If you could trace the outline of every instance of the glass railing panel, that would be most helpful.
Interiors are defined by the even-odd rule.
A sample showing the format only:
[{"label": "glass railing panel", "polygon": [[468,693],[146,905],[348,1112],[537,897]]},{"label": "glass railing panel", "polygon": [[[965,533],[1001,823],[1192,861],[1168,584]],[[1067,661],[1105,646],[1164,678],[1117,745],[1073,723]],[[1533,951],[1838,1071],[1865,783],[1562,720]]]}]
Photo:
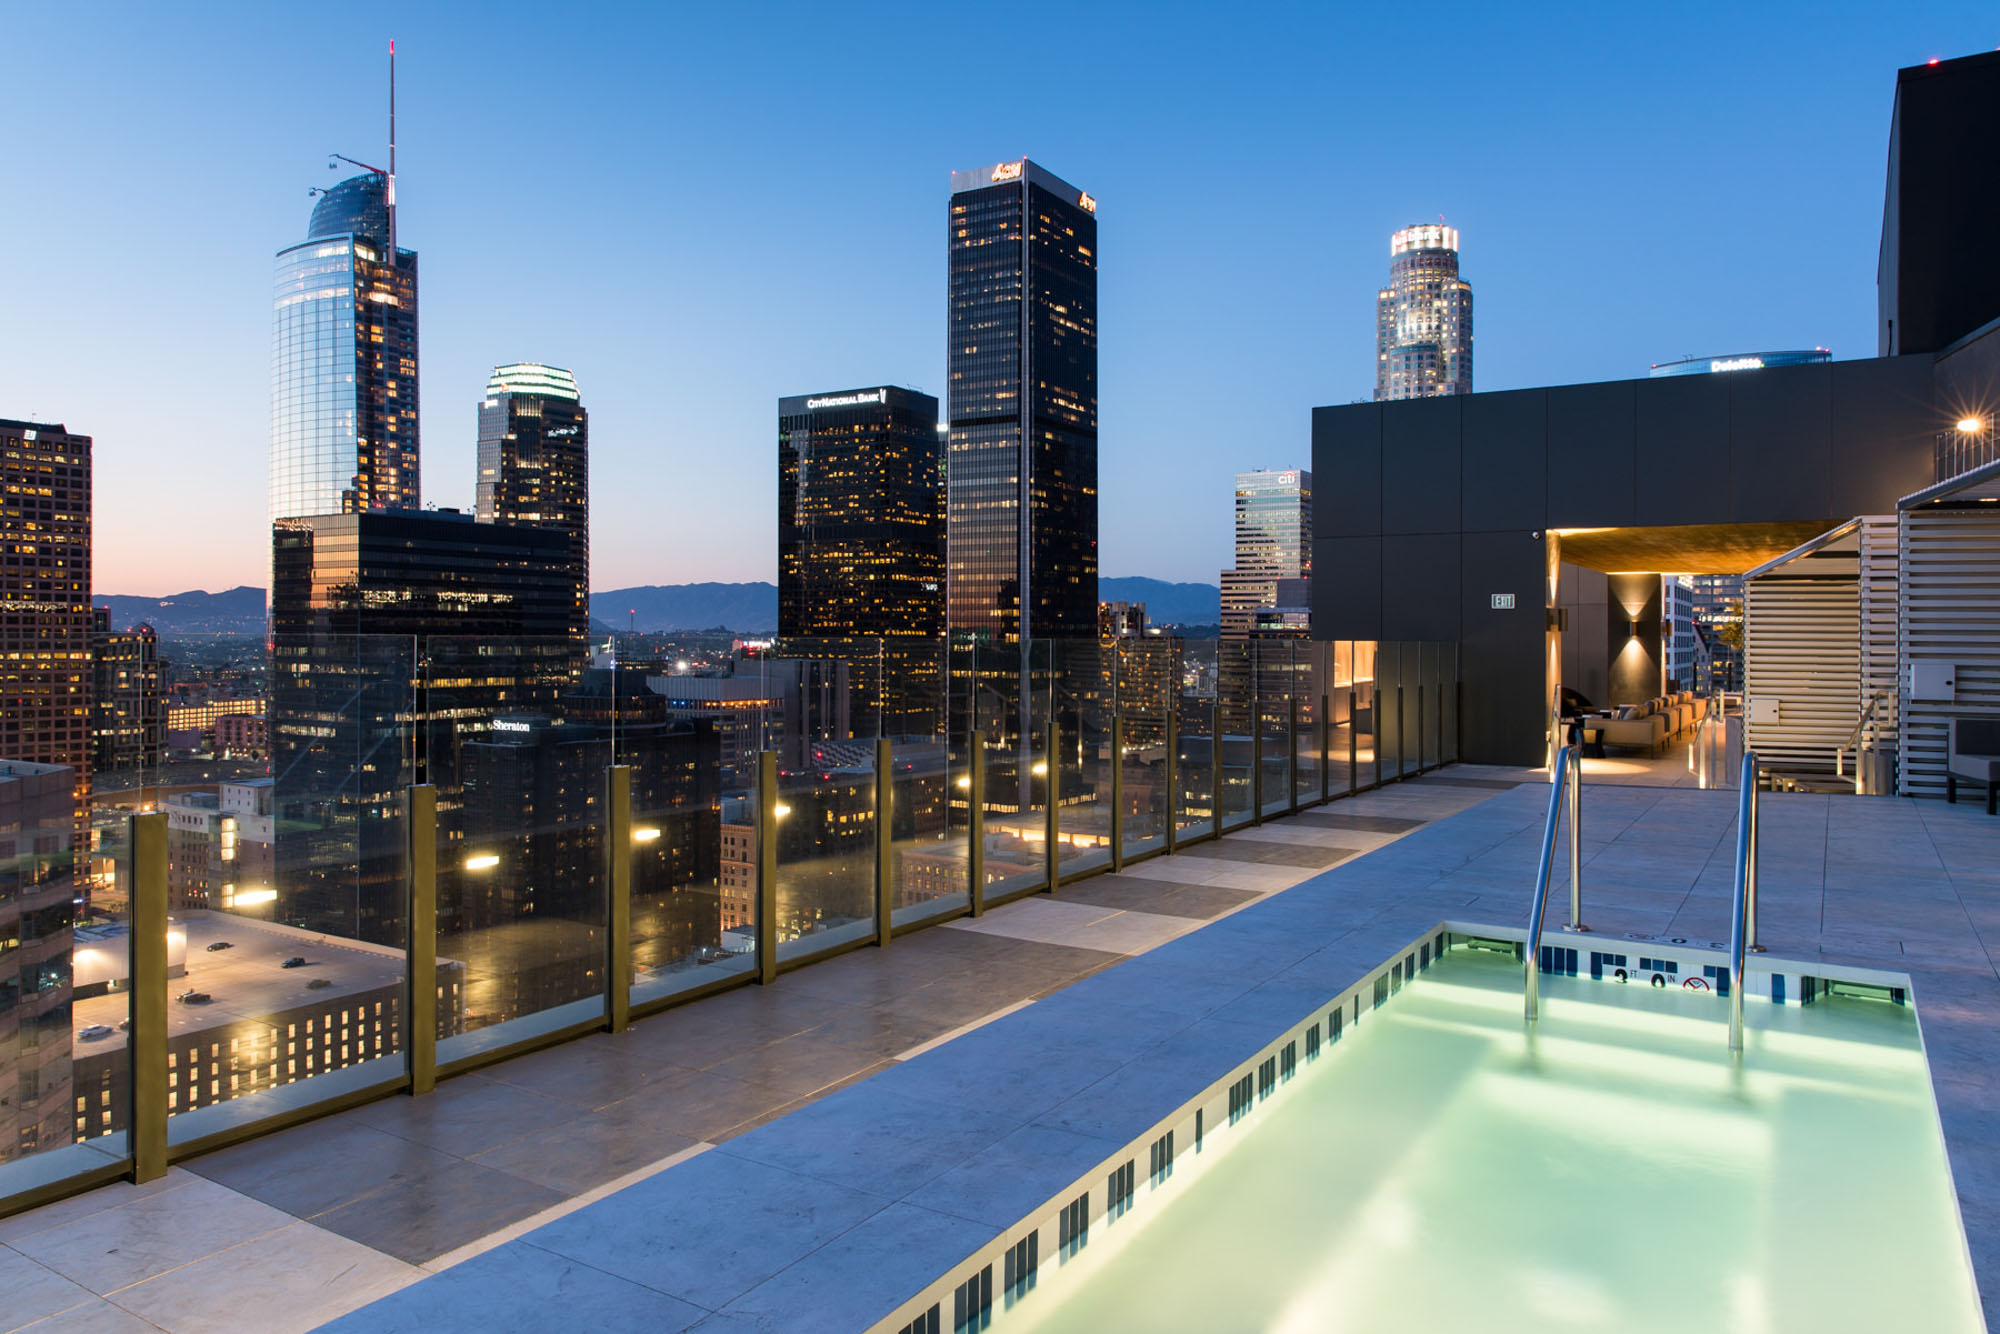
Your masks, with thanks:
[{"label": "glass railing panel", "polygon": [[982,851],[986,896],[991,897],[1047,886],[1047,792],[1049,784],[1048,728],[1054,656],[1046,640],[1027,645],[980,645],[970,651],[968,714],[984,741],[984,844]]},{"label": "glass railing panel", "polygon": [[1215,811],[1214,748],[1216,708],[1217,646],[1215,641],[1174,640],[1171,689],[1175,720],[1175,776],[1171,813],[1179,833],[1200,834],[1212,831]]},{"label": "glass railing panel", "polygon": [[[632,1003],[639,1004],[755,969],[755,834],[752,802],[740,794],[725,797],[721,787],[722,728],[713,717],[662,715],[623,722],[615,744],[615,760],[630,770]],[[644,702],[635,690],[627,697]]]},{"label": "glass railing panel", "polygon": [[603,1014],[608,907],[606,774],[620,725],[633,725],[647,706],[636,690],[622,703],[614,696],[615,669],[589,667],[579,644],[567,639],[433,637],[421,645],[425,683],[420,776],[436,788],[438,811],[437,953],[441,987],[437,1060],[443,1064],[590,1021]]},{"label": "glass railing panel", "polygon": [[814,742],[802,768],[780,762],[776,810],[777,866],[775,940],[780,961],[809,955],[875,934],[876,779],[873,740]]},{"label": "glass railing panel", "polygon": [[1116,760],[1121,769],[1122,806],[1117,817],[1120,823],[1123,855],[1129,857],[1164,847],[1167,824],[1166,749],[1169,710],[1175,697],[1176,642],[1165,636],[1143,636],[1118,639],[1118,709],[1122,724],[1122,753]]},{"label": "glass railing panel", "polygon": [[1322,795],[1321,786],[1325,762],[1322,706],[1325,694],[1324,662],[1328,645],[1302,640],[1295,645],[1298,700],[1298,766],[1295,780],[1296,802],[1302,806],[1318,802]]},{"label": "glass railing panel", "polygon": [[1395,700],[1402,723],[1402,774],[1408,778],[1415,776],[1424,761],[1420,744],[1424,735],[1424,657],[1422,644],[1402,644],[1402,691]]},{"label": "glass railing panel", "polygon": [[1057,772],[1059,873],[1066,875],[1109,865],[1113,822],[1111,724],[1116,704],[1116,642],[1092,640],[1051,642],[1055,669],[1051,683],[1061,745]]},{"label": "glass railing panel", "polygon": [[1296,687],[1294,641],[1288,640],[1253,641],[1257,666],[1257,719],[1262,779],[1260,789],[1263,815],[1272,815],[1288,810],[1292,802],[1291,731],[1291,709]]},{"label": "glass railing panel", "polygon": [[960,915],[969,910],[969,801],[971,782],[968,757],[962,742],[954,748],[942,733],[898,737],[892,744],[891,888],[890,907],[892,927]]},{"label": "glass railing panel", "polygon": [[[398,1079],[406,1072],[403,1037],[407,971],[407,827],[404,791],[413,780],[416,644],[407,637],[280,632],[273,639],[264,733],[270,747],[268,768],[239,755],[224,767],[220,731],[195,737],[168,731],[168,771],[178,771],[157,804],[169,817],[169,905],[182,959],[170,959],[168,1021],[169,1139],[180,1144]],[[218,767],[195,782],[186,766],[205,753]]]},{"label": "glass railing panel", "polygon": [[[130,865],[125,813],[89,814],[88,786],[71,766],[0,760],[0,947],[0,1199],[116,1163],[126,1156],[130,1106],[128,933]],[[170,966],[176,952],[170,927]]]},{"label": "glass railing panel", "polygon": [[1376,641],[1350,641],[1351,677],[1355,700],[1353,724],[1355,739],[1354,757],[1358,769],[1357,786],[1363,788],[1378,784],[1383,777],[1381,750],[1377,743],[1380,713],[1376,676]]},{"label": "glass railing panel", "polygon": [[1455,643],[1447,643],[1442,646],[1442,743],[1444,756],[1448,762],[1459,762],[1459,646]]},{"label": "glass railing panel", "polygon": [[1247,641],[1221,641],[1217,648],[1217,707],[1220,731],[1220,766],[1216,778],[1224,830],[1250,823],[1255,814],[1257,732],[1260,726],[1256,658],[1253,646]]},{"label": "glass railing panel", "polygon": [[1358,737],[1356,731],[1357,696],[1353,674],[1353,641],[1333,641],[1321,645],[1325,655],[1326,705],[1328,712],[1327,743],[1327,790],[1332,797],[1348,793],[1359,787]]}]

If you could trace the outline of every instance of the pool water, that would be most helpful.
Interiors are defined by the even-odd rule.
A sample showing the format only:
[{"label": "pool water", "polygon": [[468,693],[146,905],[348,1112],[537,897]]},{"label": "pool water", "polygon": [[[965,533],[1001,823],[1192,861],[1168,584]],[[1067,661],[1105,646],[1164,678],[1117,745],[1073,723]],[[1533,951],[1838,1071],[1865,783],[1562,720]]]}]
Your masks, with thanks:
[{"label": "pool water", "polygon": [[1714,996],[1544,976],[1541,1020],[1531,1036],[1523,1025],[1520,968],[1501,957],[1455,949],[1308,1065],[1237,1128],[1213,1133],[1157,1188],[1141,1179],[1133,1209],[1114,1221],[1094,1220],[1084,1246],[1065,1259],[1046,1254],[1033,1289],[993,1315],[999,1330],[1380,1331],[1396,1329],[1765,1331],[1978,1331],[1982,1326],[1914,1012],[1885,1002],[1831,997],[1805,1008],[1752,1004],[1741,1070],[1726,1052],[1726,1002]]}]

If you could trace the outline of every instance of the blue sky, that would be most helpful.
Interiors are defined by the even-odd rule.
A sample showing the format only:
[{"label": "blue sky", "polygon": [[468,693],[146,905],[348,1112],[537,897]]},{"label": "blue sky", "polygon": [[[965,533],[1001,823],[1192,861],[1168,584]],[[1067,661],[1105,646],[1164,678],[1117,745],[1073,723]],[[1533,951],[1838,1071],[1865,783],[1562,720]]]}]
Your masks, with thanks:
[{"label": "blue sky", "polygon": [[374,162],[385,154],[385,42],[398,42],[401,239],[421,253],[424,497],[469,506],[478,396],[494,363],[538,359],[574,369],[592,414],[594,585],[771,579],[775,568],[775,399],[783,395],[890,381],[942,394],[948,172],[1028,154],[1100,199],[1100,475],[1102,572],[1212,581],[1230,554],[1230,476],[1239,469],[1309,465],[1309,409],[1371,394],[1373,305],[1395,227],[1443,215],[1463,233],[1463,273],[1475,287],[1478,389],[1621,378],[1680,355],[1826,344],[1841,358],[1870,355],[1887,124],[1896,68],[2000,44],[2000,9],[1979,4],[1612,5],[419,6],[352,4],[332,12],[294,6],[4,6],[0,42],[12,58],[0,119],[9,179],[0,238],[0,415],[57,420],[97,438],[97,591],[154,594],[265,581],[271,257],[300,236],[330,150]]}]

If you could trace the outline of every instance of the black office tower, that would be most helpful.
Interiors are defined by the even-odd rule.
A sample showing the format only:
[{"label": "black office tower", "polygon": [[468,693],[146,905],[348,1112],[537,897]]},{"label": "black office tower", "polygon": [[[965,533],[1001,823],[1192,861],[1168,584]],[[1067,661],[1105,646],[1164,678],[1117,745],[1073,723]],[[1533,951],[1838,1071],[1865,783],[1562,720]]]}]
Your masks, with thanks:
[{"label": "black office tower", "polygon": [[283,519],[274,526],[271,683],[268,713],[278,829],[275,918],[290,925],[391,945],[401,943],[404,878],[400,793],[410,782],[439,786],[441,837],[448,842],[458,801],[461,747],[491,730],[494,718],[550,707],[572,678],[577,653],[568,635],[570,606],[569,539],[562,531],[508,523],[482,524],[455,512],[380,511]]},{"label": "black office tower", "polygon": [[1967,240],[1985,236],[2000,207],[2000,182],[1991,170],[1992,128],[2000,118],[2000,53],[1988,52],[1899,70],[1891,122],[1878,274],[1878,354],[1884,356],[1940,352],[1987,323],[2000,308],[2000,256],[1991,244]]},{"label": "black office tower", "polygon": [[948,620],[952,632],[995,644],[1030,638],[1095,638],[1097,605],[1097,201],[1026,159],[953,174],[948,219]]},{"label": "black office tower", "polygon": [[939,719],[946,549],[943,481],[937,425],[936,399],[893,386],[781,398],[779,406],[779,653],[842,658],[853,666],[855,726],[889,735],[932,734]]}]

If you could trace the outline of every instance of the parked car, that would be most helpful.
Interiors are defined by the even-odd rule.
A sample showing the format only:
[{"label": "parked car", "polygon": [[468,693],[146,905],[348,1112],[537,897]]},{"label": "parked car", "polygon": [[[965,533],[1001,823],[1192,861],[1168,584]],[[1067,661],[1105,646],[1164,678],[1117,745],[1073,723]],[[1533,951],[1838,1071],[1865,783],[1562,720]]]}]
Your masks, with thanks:
[{"label": "parked car", "polygon": [[325,977],[320,977],[309,980],[307,984],[307,989],[323,989],[332,987],[334,984],[333,980]]},{"label": "parked car", "polygon": [[226,940],[213,942],[206,947],[208,952],[216,952],[233,948],[232,942]]},{"label": "parked car", "polygon": [[189,990],[179,995],[176,999],[181,1003],[191,1005],[206,1004],[212,1000],[210,993],[196,990]]},{"label": "parked car", "polygon": [[99,1040],[111,1036],[115,1031],[112,1027],[100,1024],[92,1024],[80,1029],[77,1034],[78,1038],[85,1041]]},{"label": "parked car", "polygon": [[282,968],[290,969],[305,966],[308,961],[302,956],[293,956],[284,960],[281,964]]}]

